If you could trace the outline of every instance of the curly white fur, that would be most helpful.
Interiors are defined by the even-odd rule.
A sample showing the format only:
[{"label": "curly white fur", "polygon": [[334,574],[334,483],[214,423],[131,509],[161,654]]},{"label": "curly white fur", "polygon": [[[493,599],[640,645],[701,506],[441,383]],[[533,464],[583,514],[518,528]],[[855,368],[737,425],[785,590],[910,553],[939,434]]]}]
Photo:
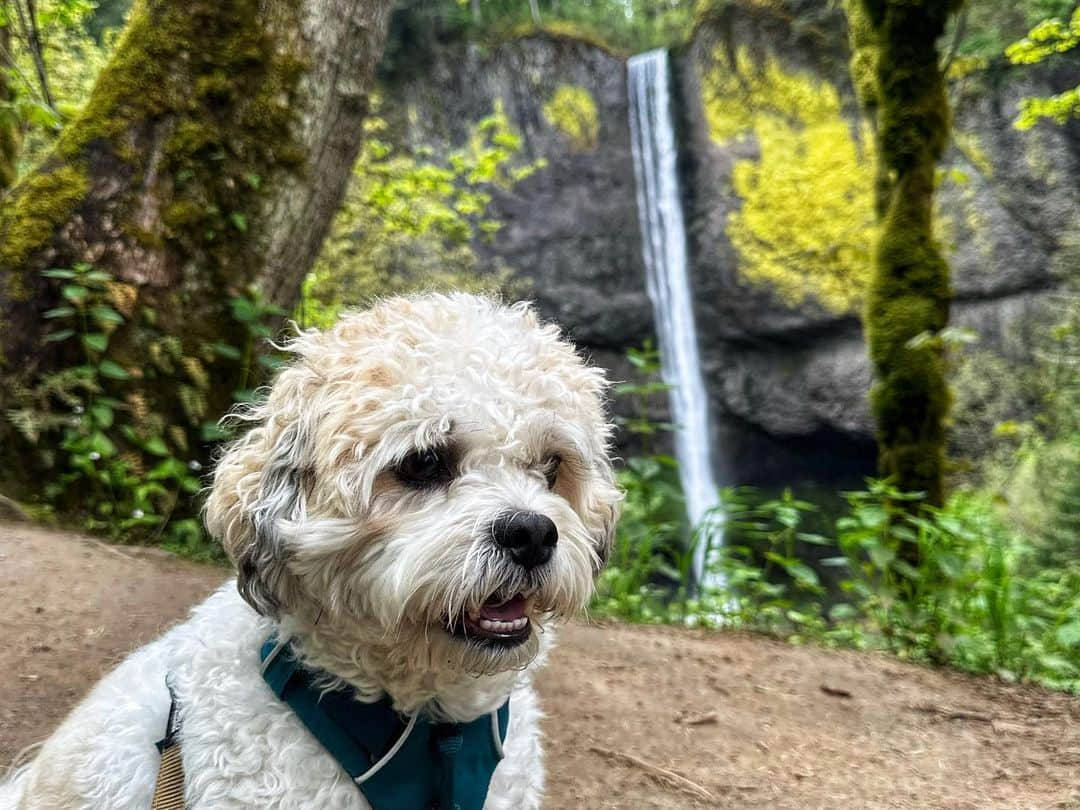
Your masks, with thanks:
[{"label": "curly white fur", "polygon": [[[260,678],[258,648],[273,630],[291,637],[306,665],[325,671],[328,682],[348,683],[367,701],[390,695],[398,711],[466,722],[497,708],[511,694],[511,718],[503,760],[495,771],[486,808],[537,808],[543,786],[538,704],[530,682],[551,641],[550,622],[582,609],[610,545],[619,499],[608,457],[610,429],[602,409],[606,384],[600,371],[585,364],[554,326],[540,325],[530,308],[457,293],[391,299],[345,317],[327,332],[304,331],[287,345],[296,358],[278,377],[264,402],[237,416],[253,425],[219,460],[206,508],[207,525],[237,565],[238,577],[196,609],[189,620],[131,656],[99,684],[44,745],[35,759],[0,789],[0,808],[148,808],[159,760],[153,743],[162,736],[169,702],[164,679],[168,673],[182,707],[182,747],[188,808],[367,808],[367,804],[347,776]],[[532,633],[516,647],[477,644],[447,630],[494,595],[535,592],[527,604]],[[558,527],[558,543],[549,563],[526,571],[491,538],[496,517],[516,510],[542,513]],[[452,478],[438,487],[413,488],[394,471],[409,454],[434,447],[452,459]],[[553,485],[545,478],[551,458],[562,459]]]}]

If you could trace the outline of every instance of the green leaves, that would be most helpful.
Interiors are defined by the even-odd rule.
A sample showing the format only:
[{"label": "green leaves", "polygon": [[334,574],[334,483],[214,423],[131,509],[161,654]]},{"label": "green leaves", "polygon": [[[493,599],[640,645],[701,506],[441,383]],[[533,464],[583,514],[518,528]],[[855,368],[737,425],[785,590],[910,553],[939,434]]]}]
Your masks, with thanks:
[{"label": "green leaves", "polygon": [[109,379],[116,380],[127,380],[131,378],[131,374],[114,361],[107,359],[103,359],[98,365],[98,370],[101,375]]},{"label": "green leaves", "polygon": [[429,148],[401,149],[380,136],[387,123],[376,115],[366,118],[364,147],[354,169],[354,177],[320,257],[304,284],[304,302],[298,314],[305,325],[328,326],[343,307],[377,296],[426,289],[490,290],[501,286],[502,274],[486,277],[477,273],[477,256],[473,246],[479,240],[490,237],[501,227],[489,212],[495,189],[507,189],[536,169],[538,163],[521,160],[521,142],[503,109],[498,104],[490,115],[470,128],[462,143],[437,153]]},{"label": "green leaves", "polygon": [[107,325],[119,325],[124,322],[124,318],[110,306],[100,304],[90,308],[90,314],[98,325],[103,327]]},{"label": "green leaves", "polygon": [[1056,54],[1064,53],[1080,45],[1080,7],[1074,11],[1068,23],[1060,19],[1049,19],[1039,23],[1029,33],[1027,37],[1009,46],[1006,50],[1006,55],[1013,64],[1036,64]]},{"label": "green leaves", "polygon": [[1017,129],[1022,130],[1030,129],[1043,119],[1049,119],[1061,125],[1066,124],[1069,120],[1080,118],[1080,85],[1078,87],[1047,97],[1025,99],[1020,102],[1019,114],[1014,124]]},{"label": "green leaves", "polygon": [[82,340],[85,346],[89,349],[95,352],[102,353],[106,351],[108,344],[108,336],[102,333],[91,333],[83,336]]},{"label": "green leaves", "polygon": [[[41,384],[41,397],[62,403],[71,411],[45,417],[44,423],[24,417],[25,410],[15,413],[20,431],[32,440],[49,445],[50,463],[56,467],[56,477],[42,487],[50,500],[62,502],[78,492],[78,509],[84,516],[85,528],[124,538],[145,538],[180,544],[184,552],[219,558],[205,539],[198,520],[169,520],[181,499],[189,499],[201,490],[200,463],[178,457],[169,442],[186,453],[188,441],[185,433],[162,425],[150,410],[146,389],[122,384],[124,399],[105,393],[137,376],[134,369],[110,355],[111,338],[126,319],[112,304],[112,275],[82,262],[70,268],[50,268],[41,275],[57,285],[55,292],[66,302],[47,310],[42,316],[56,328],[43,339],[51,343],[69,342],[81,350],[81,361],[56,373]],[[214,344],[197,356],[185,356],[180,338],[166,335],[151,345],[152,371],[182,367],[191,378],[206,374],[207,354],[237,362],[244,353],[225,344]],[[254,340],[270,333],[263,321],[281,312],[252,296],[233,301],[233,311]],[[140,310],[141,326],[154,327],[154,311]],[[216,440],[228,434],[206,432],[205,440]],[[266,359],[255,365],[260,368],[274,366],[274,360]]]},{"label": "green leaves", "polygon": [[64,286],[61,291],[63,297],[75,304],[80,304],[85,301],[90,291],[84,286],[76,284],[70,284]]},{"label": "green leaves", "polygon": [[72,329],[64,329],[51,333],[44,337],[45,342],[61,342],[75,335],[75,331]]},{"label": "green leaves", "polygon": [[[1080,566],[1071,564],[1054,571],[1033,565],[1034,547],[1000,519],[992,496],[960,492],[943,508],[918,507],[920,495],[898,492],[886,482],[870,481],[866,490],[845,493],[846,507],[826,522],[816,506],[785,491],[770,499],[748,489],[724,490],[725,544],[714,548],[714,538],[706,535],[712,568],[725,582],[718,589],[688,596],[688,571],[679,562],[687,552],[683,514],[674,463],[653,457],[630,458],[618,478],[627,495],[609,568],[600,577],[593,611],[634,621],[711,623],[772,634],[790,640],[889,650],[910,659],[1017,679],[1032,679],[1052,687],[1080,690]],[[898,551],[907,544],[918,545],[917,565],[908,562]]]},{"label": "green leaves", "polygon": [[169,450],[164,441],[160,436],[153,436],[142,443],[142,449],[153,455],[161,457],[169,456]]},{"label": "green leaves", "polygon": [[209,345],[211,349],[217,356],[234,361],[240,360],[242,355],[239,349],[233,346],[219,342],[215,342]]},{"label": "green leaves", "polygon": [[[1080,8],[1076,8],[1068,22],[1061,19],[1048,19],[1035,26],[1024,39],[1010,45],[1006,50],[1006,55],[1013,64],[1035,64],[1056,55],[1068,52],[1080,46]],[[1019,107],[1019,114],[1013,125],[1018,129],[1027,131],[1042,119],[1050,119],[1062,125],[1073,119],[1080,118],[1080,86],[1046,97],[1037,97],[1021,100]]]}]

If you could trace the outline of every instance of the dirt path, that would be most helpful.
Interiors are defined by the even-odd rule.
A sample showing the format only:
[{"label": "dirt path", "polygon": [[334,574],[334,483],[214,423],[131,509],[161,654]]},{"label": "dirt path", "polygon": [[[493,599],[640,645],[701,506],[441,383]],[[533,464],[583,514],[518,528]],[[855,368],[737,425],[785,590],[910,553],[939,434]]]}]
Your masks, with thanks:
[{"label": "dirt path", "polygon": [[[1014,687],[908,666],[886,657],[791,647],[754,637],[659,628],[572,625],[561,632],[559,648],[539,681],[547,712],[548,808],[1036,808],[1080,809],[1080,700],[1031,688]],[[157,553],[109,547],[94,541],[20,525],[0,525],[0,644],[6,659],[0,682],[0,764],[50,731],[97,677],[131,649],[156,635],[226,577],[225,571],[191,564]]]}]

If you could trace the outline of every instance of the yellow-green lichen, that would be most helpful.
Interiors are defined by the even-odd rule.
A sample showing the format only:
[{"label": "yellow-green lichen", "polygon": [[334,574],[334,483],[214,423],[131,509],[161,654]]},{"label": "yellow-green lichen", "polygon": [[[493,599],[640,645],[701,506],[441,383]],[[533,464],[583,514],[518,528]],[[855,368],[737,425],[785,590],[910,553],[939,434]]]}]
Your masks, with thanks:
[{"label": "yellow-green lichen", "polygon": [[568,138],[573,148],[579,151],[591,150],[598,146],[600,123],[597,105],[588,90],[580,86],[564,84],[557,87],[551,98],[543,105],[543,113],[548,123]]},{"label": "yellow-green lichen", "polygon": [[759,152],[757,159],[738,160],[733,171],[733,185],[743,204],[729,216],[726,233],[739,254],[739,275],[748,281],[768,288],[792,307],[812,301],[835,313],[858,311],[864,298],[870,267],[870,250],[875,230],[873,207],[874,184],[872,131],[866,124],[853,124],[844,117],[839,94],[831,84],[807,74],[784,69],[774,57],[759,63],[748,49],[739,49],[733,58],[725,48],[717,48],[704,78],[705,111],[713,139],[724,142],[753,137]]},{"label": "yellow-green lichen", "polygon": [[957,130],[953,134],[953,143],[969,163],[985,178],[990,179],[994,176],[994,168],[993,163],[979,142],[979,138],[976,133]]}]

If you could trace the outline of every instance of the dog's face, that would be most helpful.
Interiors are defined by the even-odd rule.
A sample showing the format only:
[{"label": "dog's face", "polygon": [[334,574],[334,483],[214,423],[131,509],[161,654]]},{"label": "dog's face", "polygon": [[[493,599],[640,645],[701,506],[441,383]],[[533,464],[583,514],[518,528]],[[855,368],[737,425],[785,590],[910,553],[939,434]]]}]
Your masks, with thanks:
[{"label": "dog's face", "polygon": [[357,644],[374,638],[394,645],[421,666],[489,673],[525,666],[536,654],[544,621],[582,609],[611,543],[619,499],[606,450],[610,429],[603,411],[604,380],[601,371],[586,366],[554,327],[541,327],[527,307],[506,307],[472,295],[392,299],[347,317],[326,333],[305,332],[290,345],[297,361],[280,374],[267,399],[248,416],[256,425],[230,448],[218,465],[207,509],[207,524],[238,565],[240,590],[257,611],[270,615],[328,616],[337,632],[354,633]]}]

